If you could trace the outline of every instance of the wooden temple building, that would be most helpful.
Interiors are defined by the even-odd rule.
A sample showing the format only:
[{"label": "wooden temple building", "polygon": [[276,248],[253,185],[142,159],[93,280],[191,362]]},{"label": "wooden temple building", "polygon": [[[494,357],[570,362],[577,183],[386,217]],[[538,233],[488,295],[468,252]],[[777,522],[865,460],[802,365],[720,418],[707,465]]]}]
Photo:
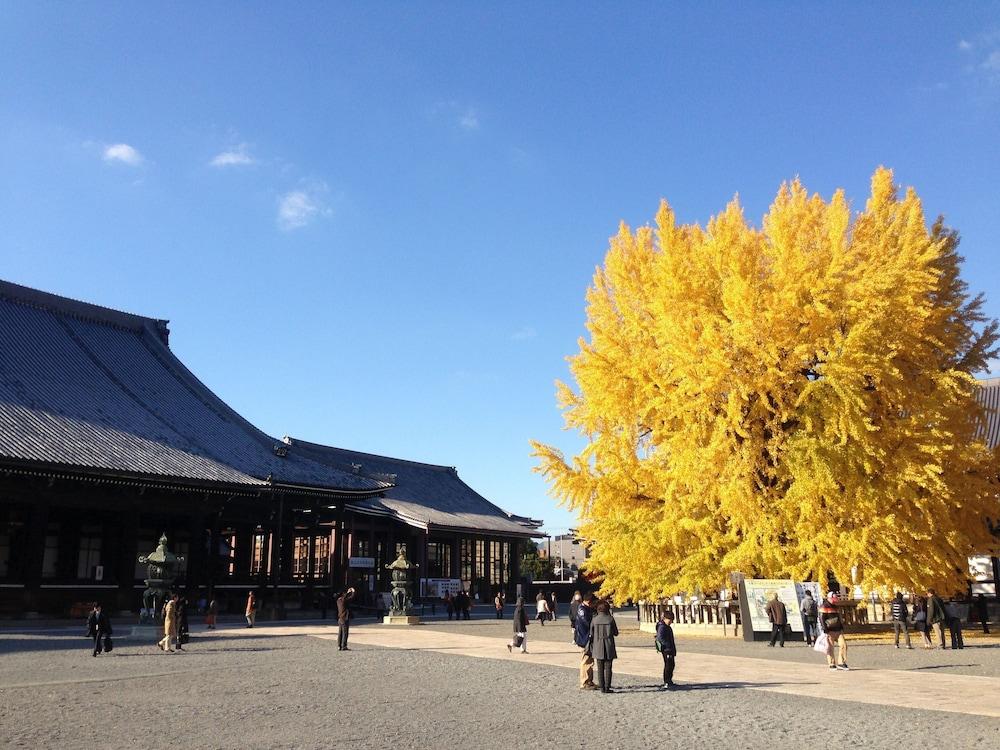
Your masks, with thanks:
[{"label": "wooden temple building", "polygon": [[499,589],[512,594],[520,580],[519,562],[526,541],[539,535],[540,521],[508,514],[464,484],[455,469],[329,447],[292,438],[274,439],[250,424],[198,380],[170,350],[167,322],[112,310],[0,281],[0,615],[68,614],[74,603],[98,600],[119,611],[137,611],[146,571],[137,558],[152,551],[165,532],[172,552],[184,557],[177,586],[192,595],[211,592],[236,610],[250,588],[274,605],[310,607],[318,595],[352,583],[365,592],[387,591],[384,565],[404,546],[430,592],[436,580],[463,587],[486,601]]}]

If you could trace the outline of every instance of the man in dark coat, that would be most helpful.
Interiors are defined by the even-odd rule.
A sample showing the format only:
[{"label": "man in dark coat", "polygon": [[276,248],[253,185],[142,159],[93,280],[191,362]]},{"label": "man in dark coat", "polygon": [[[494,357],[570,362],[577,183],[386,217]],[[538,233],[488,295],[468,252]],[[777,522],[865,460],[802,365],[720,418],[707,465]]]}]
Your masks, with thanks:
[{"label": "man in dark coat", "polygon": [[575,628],[578,610],[583,597],[579,591],[575,591],[568,607],[568,615],[571,631],[571,642],[575,642]]},{"label": "man in dark coat", "polygon": [[947,617],[945,606],[943,600],[939,597],[934,589],[927,589],[927,626],[930,633],[937,632],[939,640],[939,646],[942,650],[946,648],[944,628]]},{"label": "man in dark coat", "polygon": [[673,676],[675,668],[677,651],[674,635],[672,630],[673,614],[667,609],[662,615],[656,629],[656,643],[663,660],[663,688],[668,689],[674,687]]},{"label": "man in dark coat", "polygon": [[598,689],[593,680],[594,660],[588,648],[588,644],[590,636],[590,628],[593,615],[592,605],[594,597],[592,593],[588,593],[579,604],[574,634],[574,642],[581,650],[582,657],[579,674],[580,678],[580,689],[587,690],[594,690]]},{"label": "man in dark coat", "polygon": [[94,608],[88,617],[87,626],[87,635],[94,638],[93,655],[95,657],[103,651],[104,638],[109,638],[112,634],[112,627],[109,619],[99,603],[95,603]]},{"label": "man in dark coat", "polygon": [[781,602],[777,593],[775,593],[772,599],[767,605],[765,610],[772,627],[772,632],[769,644],[770,648],[775,645],[775,641],[780,639],[780,647],[784,647],[785,629],[787,622],[787,611],[783,602]]},{"label": "man in dark coat", "polygon": [[603,600],[597,604],[597,614],[592,618],[588,646],[591,655],[596,662],[599,686],[602,693],[611,693],[612,671],[613,660],[617,657],[615,642],[615,638],[618,634],[618,629],[607,602]]},{"label": "man in dark coat", "polygon": [[338,650],[343,651],[349,650],[347,645],[349,632],[350,621],[353,616],[350,606],[350,602],[354,599],[355,593],[355,589],[351,587],[338,596],[336,601],[338,621]]}]

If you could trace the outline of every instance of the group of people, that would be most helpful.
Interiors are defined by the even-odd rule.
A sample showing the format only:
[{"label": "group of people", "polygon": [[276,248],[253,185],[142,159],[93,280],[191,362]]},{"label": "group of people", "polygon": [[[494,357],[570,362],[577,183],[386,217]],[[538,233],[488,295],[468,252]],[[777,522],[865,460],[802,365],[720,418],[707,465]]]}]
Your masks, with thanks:
[{"label": "group of people", "polygon": [[[904,636],[906,648],[912,649],[909,631],[910,626],[921,635],[924,649],[947,648],[945,640],[945,627],[948,627],[951,649],[964,649],[961,615],[954,599],[946,602],[932,589],[928,589],[925,596],[916,596],[913,600],[911,614],[901,592],[897,592],[891,604],[891,617],[894,633],[894,646],[899,649],[900,634]],[[984,594],[979,594],[972,604],[971,610],[983,628],[984,633],[989,634],[987,603]],[[935,637],[938,643],[934,643]]]},{"label": "group of people", "polygon": [[[599,600],[591,593],[584,595],[576,591],[569,605],[569,620],[575,646],[580,649],[579,686],[581,690],[599,690],[603,693],[612,693],[613,663],[617,656],[615,641],[619,631],[608,601],[603,599]],[[677,651],[672,628],[673,614],[666,610],[657,625],[655,645],[663,660],[663,688],[668,689],[674,686],[673,677]],[[507,645],[508,652],[518,649],[521,653],[527,653],[527,630],[529,621],[523,597],[518,597],[515,606],[513,620],[513,638]],[[536,600],[536,609],[539,614],[555,610],[541,593]],[[544,624],[545,618],[539,616],[538,620]],[[595,670],[597,674],[596,684],[594,678]]]},{"label": "group of people", "polygon": [[550,620],[555,621],[557,618],[557,608],[558,606],[556,594],[553,590],[548,598],[543,591],[539,591],[536,596],[536,618],[540,624],[544,626],[545,622]]},{"label": "group of people", "polygon": [[460,590],[454,595],[447,591],[443,597],[443,599],[449,620],[456,619],[471,620],[472,598],[465,590]]}]

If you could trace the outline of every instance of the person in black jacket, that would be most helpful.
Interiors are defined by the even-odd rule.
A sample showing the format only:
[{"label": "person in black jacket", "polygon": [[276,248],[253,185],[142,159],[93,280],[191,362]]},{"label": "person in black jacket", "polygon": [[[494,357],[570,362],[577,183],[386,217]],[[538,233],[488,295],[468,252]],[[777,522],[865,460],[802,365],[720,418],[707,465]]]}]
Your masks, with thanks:
[{"label": "person in black jacket", "polygon": [[662,614],[656,629],[656,643],[663,660],[663,688],[668,689],[674,686],[673,677],[675,666],[677,649],[672,628],[673,616],[669,609]]},{"label": "person in black jacket", "polygon": [[524,600],[521,596],[517,597],[513,617],[513,630],[514,636],[511,642],[507,644],[508,651],[512,652],[514,648],[520,648],[522,653],[527,653],[526,648],[526,632],[529,622],[529,620],[524,608]]},{"label": "person in black jacket", "polygon": [[908,623],[909,613],[901,592],[896,592],[895,596],[891,603],[891,620],[895,636],[895,648],[899,649],[900,631],[905,635],[905,643],[907,649],[912,649],[908,627]]},{"label": "person in black jacket", "polygon": [[87,636],[94,638],[93,655],[95,657],[104,650],[104,639],[109,638],[112,634],[112,629],[110,621],[99,603],[95,603],[94,608],[88,617],[87,626]]}]

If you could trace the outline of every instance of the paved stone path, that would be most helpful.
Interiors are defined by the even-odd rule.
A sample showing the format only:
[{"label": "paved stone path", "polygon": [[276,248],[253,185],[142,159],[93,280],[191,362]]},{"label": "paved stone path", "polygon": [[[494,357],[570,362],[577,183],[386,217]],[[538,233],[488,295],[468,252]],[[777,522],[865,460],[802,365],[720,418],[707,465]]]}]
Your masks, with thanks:
[{"label": "paved stone path", "polygon": [[[835,700],[994,717],[1000,717],[1000,682],[998,678],[879,669],[853,669],[849,672],[829,670],[822,655],[817,653],[815,664],[792,663],[759,658],[683,653],[678,657],[676,680],[685,683],[703,683]],[[577,669],[580,661],[580,652],[568,644],[529,638],[529,654],[508,654],[503,639],[433,629],[429,627],[358,627],[351,630],[351,643],[388,648],[416,650],[488,659],[513,660]],[[652,678],[658,683],[662,674],[662,659],[652,648],[619,647],[614,673]],[[336,629],[323,628],[308,633],[326,639],[336,639]],[[301,627],[291,631],[303,635]],[[270,628],[277,635],[282,628]]]}]

